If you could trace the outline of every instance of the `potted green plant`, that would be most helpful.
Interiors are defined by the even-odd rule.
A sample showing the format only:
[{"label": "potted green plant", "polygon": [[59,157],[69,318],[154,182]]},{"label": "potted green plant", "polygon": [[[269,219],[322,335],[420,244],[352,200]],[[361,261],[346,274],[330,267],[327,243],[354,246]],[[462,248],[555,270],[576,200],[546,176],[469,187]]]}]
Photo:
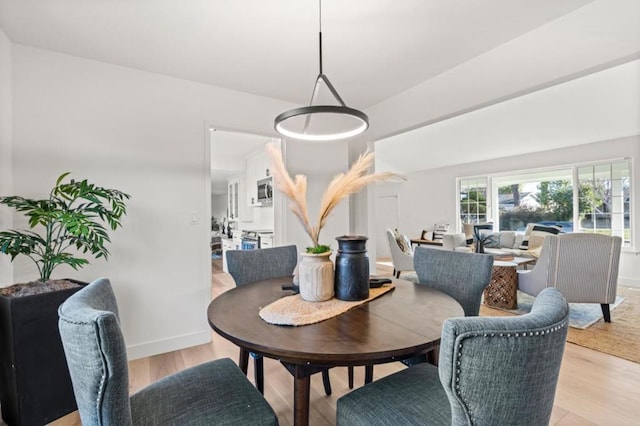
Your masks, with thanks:
[{"label": "potted green plant", "polygon": [[107,258],[109,254],[106,244],[110,242],[107,226],[113,231],[121,226],[121,219],[126,213],[125,201],[131,197],[122,191],[97,186],[86,181],[65,180],[70,173],[64,173],[58,178],[47,199],[32,199],[19,196],[0,196],[0,203],[13,208],[27,217],[29,230],[5,230],[0,232],[0,252],[10,256],[12,261],[22,255],[34,261],[39,273],[38,280],[14,285],[0,289],[0,340],[3,349],[0,353],[0,401],[4,421],[11,425],[42,425],[75,410],[76,404],[57,326],[57,308],[68,297],[82,287],[82,283],[72,280],[51,280],[51,274],[59,265],[68,265],[76,270],[88,264],[85,253],[97,258]]},{"label": "potted green plant", "polygon": [[330,259],[331,251],[330,246],[319,243],[319,235],[330,214],[340,201],[370,184],[376,182],[404,179],[404,177],[392,172],[373,173],[369,175],[369,168],[373,165],[374,157],[373,152],[366,152],[355,161],[347,172],[336,175],[329,184],[322,197],[317,224],[312,226],[308,216],[306,197],[307,180],[305,175],[297,175],[292,179],[286,169],[280,150],[272,144],[267,144],[267,152],[271,161],[271,168],[274,178],[275,185],[291,202],[289,206],[294,215],[300,220],[312,242],[312,246],[307,247],[298,268],[300,294],[302,298],[308,301],[321,301],[329,299],[334,296],[334,282],[333,265]]}]

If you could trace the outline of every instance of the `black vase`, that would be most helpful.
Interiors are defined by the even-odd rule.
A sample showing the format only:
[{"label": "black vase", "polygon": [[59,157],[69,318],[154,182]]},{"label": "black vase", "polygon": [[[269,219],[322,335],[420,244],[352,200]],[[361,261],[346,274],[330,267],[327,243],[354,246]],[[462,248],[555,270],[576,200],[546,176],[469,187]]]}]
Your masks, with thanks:
[{"label": "black vase", "polygon": [[351,301],[364,300],[369,297],[369,260],[367,255],[366,246],[367,237],[363,236],[344,236],[335,238],[338,242],[338,251],[335,262],[335,297],[340,300]]}]

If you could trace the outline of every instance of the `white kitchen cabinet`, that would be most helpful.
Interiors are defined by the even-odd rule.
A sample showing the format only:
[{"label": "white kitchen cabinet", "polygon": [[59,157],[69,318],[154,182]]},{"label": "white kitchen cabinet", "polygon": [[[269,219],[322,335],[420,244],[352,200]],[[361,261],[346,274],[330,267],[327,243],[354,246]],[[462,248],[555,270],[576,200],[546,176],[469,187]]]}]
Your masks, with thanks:
[{"label": "white kitchen cabinet", "polygon": [[246,176],[242,174],[234,178],[228,180],[228,205],[229,217],[231,221],[253,221],[253,215],[248,206],[246,195]]},{"label": "white kitchen cabinet", "polygon": [[264,148],[259,149],[261,150],[256,151],[247,157],[246,162],[247,201],[249,206],[258,204],[257,183],[260,180],[270,176],[269,163],[270,165],[269,159]]},{"label": "white kitchen cabinet", "polygon": [[229,250],[233,250],[235,249],[233,239],[223,238],[222,241],[222,251],[223,267],[223,271],[228,273],[228,268],[226,260],[226,252]]}]

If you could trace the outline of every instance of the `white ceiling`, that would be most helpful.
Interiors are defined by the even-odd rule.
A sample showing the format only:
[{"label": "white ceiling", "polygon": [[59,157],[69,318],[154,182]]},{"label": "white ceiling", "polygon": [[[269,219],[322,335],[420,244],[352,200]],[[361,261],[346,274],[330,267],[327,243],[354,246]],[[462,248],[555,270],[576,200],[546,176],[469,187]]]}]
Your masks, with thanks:
[{"label": "white ceiling", "polygon": [[[480,110],[488,116],[476,115],[475,120],[487,119],[493,109],[496,114],[520,105],[513,98],[553,89],[555,85],[640,59],[640,0],[348,0],[323,0],[322,21],[324,52],[324,71],[349,106],[365,110],[372,122],[366,138],[374,141],[437,123],[429,137],[441,146],[448,146],[442,128],[468,125],[461,115]],[[318,4],[316,0],[139,0],[117,1],[93,0],[0,0],[0,27],[13,42],[288,101],[300,105],[308,103],[318,69]],[[407,134],[406,140],[394,139],[395,151],[411,152],[403,158],[425,158],[434,148],[411,141],[426,136]],[[527,128],[512,119],[502,121],[501,132],[493,135],[490,128],[475,127],[491,141],[508,139]],[[495,151],[478,145],[474,139],[457,138],[452,149],[483,155]],[[553,134],[539,146],[563,146],[576,143]],[[510,147],[512,151],[531,149],[531,144],[525,140]],[[637,77],[627,75],[629,88],[637,88]],[[402,163],[393,167],[410,170],[416,166]],[[602,123],[603,130],[616,124]],[[625,131],[634,126],[624,122]],[[466,131],[461,127],[450,135]]]}]

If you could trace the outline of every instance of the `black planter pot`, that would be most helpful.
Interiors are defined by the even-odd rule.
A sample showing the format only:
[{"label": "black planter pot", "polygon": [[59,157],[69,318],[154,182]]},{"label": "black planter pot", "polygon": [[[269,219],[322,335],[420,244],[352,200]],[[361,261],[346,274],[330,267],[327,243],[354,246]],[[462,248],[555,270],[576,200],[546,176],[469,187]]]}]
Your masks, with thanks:
[{"label": "black planter pot", "polygon": [[341,300],[352,301],[363,300],[369,298],[369,260],[367,254],[366,245],[367,237],[361,236],[343,236],[336,238],[339,246],[335,262],[335,297]]},{"label": "black planter pot", "polygon": [[[0,399],[3,420],[9,425],[44,425],[77,409],[76,403],[58,328],[58,318],[57,309],[68,297],[83,287],[79,287],[46,293],[20,297],[10,297],[0,296],[0,343],[2,348],[0,352]],[[86,283],[69,280],[82,285]]]}]

